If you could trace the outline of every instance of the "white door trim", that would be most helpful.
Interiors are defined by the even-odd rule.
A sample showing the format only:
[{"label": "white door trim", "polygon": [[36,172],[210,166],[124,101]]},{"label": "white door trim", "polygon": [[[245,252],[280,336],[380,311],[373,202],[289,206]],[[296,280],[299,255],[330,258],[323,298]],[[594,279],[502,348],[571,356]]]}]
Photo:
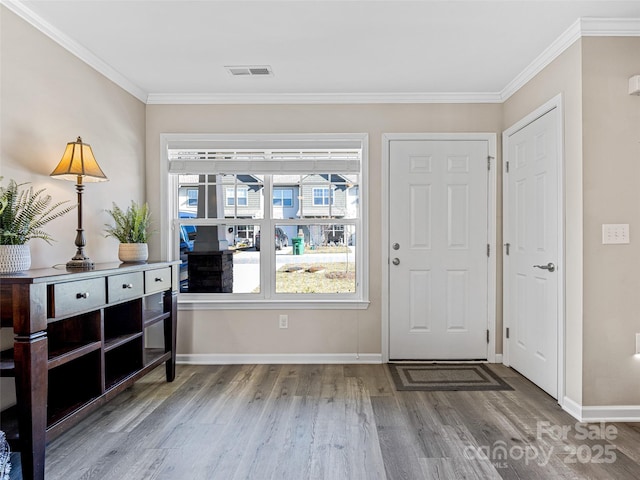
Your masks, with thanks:
[{"label": "white door trim", "polygon": [[[559,280],[558,285],[558,332],[558,389],[557,401],[562,406],[565,393],[565,352],[565,268],[564,222],[565,218],[564,195],[564,118],[562,93],[553,98],[514,124],[503,132],[502,138],[503,166],[508,161],[509,139],[515,133],[555,108],[558,112],[556,129],[558,142],[557,147],[558,205],[558,269]],[[506,329],[510,326],[508,321],[509,315],[508,303],[509,283],[503,280],[503,364],[509,367],[509,341],[506,336]],[[507,177],[503,174],[503,212],[507,211],[509,197]],[[503,255],[503,279],[507,278],[509,263],[508,255]],[[508,230],[508,217],[503,215],[503,240]]]},{"label": "white door trim", "polygon": [[389,284],[389,223],[390,207],[389,203],[390,145],[391,140],[398,140],[487,141],[489,155],[491,159],[491,166],[488,177],[488,235],[487,242],[490,246],[490,253],[488,267],[487,312],[489,336],[488,350],[488,362],[495,363],[496,359],[496,347],[495,343],[496,333],[496,260],[497,256],[496,241],[496,228],[497,206],[496,196],[497,160],[497,135],[493,133],[417,133],[405,134],[396,133],[382,135],[382,221],[381,239],[382,291],[381,299],[382,316],[381,349],[383,362],[389,362],[389,317],[390,313]]}]

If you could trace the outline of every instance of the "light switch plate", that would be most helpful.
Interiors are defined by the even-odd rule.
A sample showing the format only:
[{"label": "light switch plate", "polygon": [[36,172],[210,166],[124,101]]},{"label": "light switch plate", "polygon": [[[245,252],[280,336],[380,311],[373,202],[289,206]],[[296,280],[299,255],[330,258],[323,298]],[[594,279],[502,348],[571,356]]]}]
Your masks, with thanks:
[{"label": "light switch plate", "polygon": [[629,231],[629,224],[602,224],[602,244],[630,244]]}]

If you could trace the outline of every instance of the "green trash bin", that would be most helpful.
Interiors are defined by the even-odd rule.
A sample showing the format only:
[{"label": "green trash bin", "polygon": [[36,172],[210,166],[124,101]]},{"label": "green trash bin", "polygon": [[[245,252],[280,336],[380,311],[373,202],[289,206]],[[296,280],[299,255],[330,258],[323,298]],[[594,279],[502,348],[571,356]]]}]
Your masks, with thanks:
[{"label": "green trash bin", "polygon": [[304,252],[304,238],[302,237],[293,237],[292,240],[293,254],[296,255],[302,255]]}]

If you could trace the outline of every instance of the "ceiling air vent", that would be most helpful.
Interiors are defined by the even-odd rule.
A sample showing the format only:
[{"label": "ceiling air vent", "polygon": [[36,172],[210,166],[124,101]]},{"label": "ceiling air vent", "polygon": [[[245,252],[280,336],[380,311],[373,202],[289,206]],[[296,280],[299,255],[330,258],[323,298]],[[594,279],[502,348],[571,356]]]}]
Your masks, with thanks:
[{"label": "ceiling air vent", "polygon": [[263,65],[259,66],[224,66],[230,74],[234,76],[273,76],[273,72],[271,67],[267,65]]}]

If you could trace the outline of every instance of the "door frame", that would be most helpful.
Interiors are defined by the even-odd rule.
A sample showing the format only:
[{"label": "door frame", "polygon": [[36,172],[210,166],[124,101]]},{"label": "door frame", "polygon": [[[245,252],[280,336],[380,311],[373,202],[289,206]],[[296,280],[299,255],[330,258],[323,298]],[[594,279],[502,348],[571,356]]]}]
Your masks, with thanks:
[{"label": "door frame", "polygon": [[[556,126],[557,144],[557,173],[558,223],[557,227],[558,237],[558,248],[557,269],[558,274],[557,337],[558,344],[557,359],[558,366],[557,379],[557,402],[562,406],[565,393],[564,389],[565,358],[565,286],[566,282],[565,269],[565,234],[564,167],[565,163],[564,150],[564,122],[563,99],[562,94],[559,94],[521,119],[503,132],[502,137],[503,167],[509,159],[509,140],[513,134],[555,109],[558,113]],[[509,353],[510,340],[506,336],[507,329],[510,325],[509,320],[509,285],[507,281],[509,268],[509,256],[503,254],[503,362],[504,366],[510,366]],[[502,185],[503,212],[507,211],[509,196],[507,177],[503,174]],[[502,235],[504,244],[508,229],[508,215],[503,213]]]},{"label": "door frame", "polygon": [[497,133],[384,133],[382,137],[382,209],[381,242],[382,292],[381,299],[382,325],[381,340],[382,362],[389,362],[390,296],[389,290],[390,258],[389,252],[390,244],[389,234],[390,214],[390,183],[389,179],[390,169],[390,142],[400,140],[475,141],[487,141],[490,164],[487,189],[488,229],[487,242],[490,247],[487,275],[488,286],[487,291],[487,328],[489,332],[489,341],[487,345],[487,361],[494,364],[496,360],[496,309],[497,305],[496,288],[497,261],[496,236],[497,204],[496,198],[497,186]]}]

